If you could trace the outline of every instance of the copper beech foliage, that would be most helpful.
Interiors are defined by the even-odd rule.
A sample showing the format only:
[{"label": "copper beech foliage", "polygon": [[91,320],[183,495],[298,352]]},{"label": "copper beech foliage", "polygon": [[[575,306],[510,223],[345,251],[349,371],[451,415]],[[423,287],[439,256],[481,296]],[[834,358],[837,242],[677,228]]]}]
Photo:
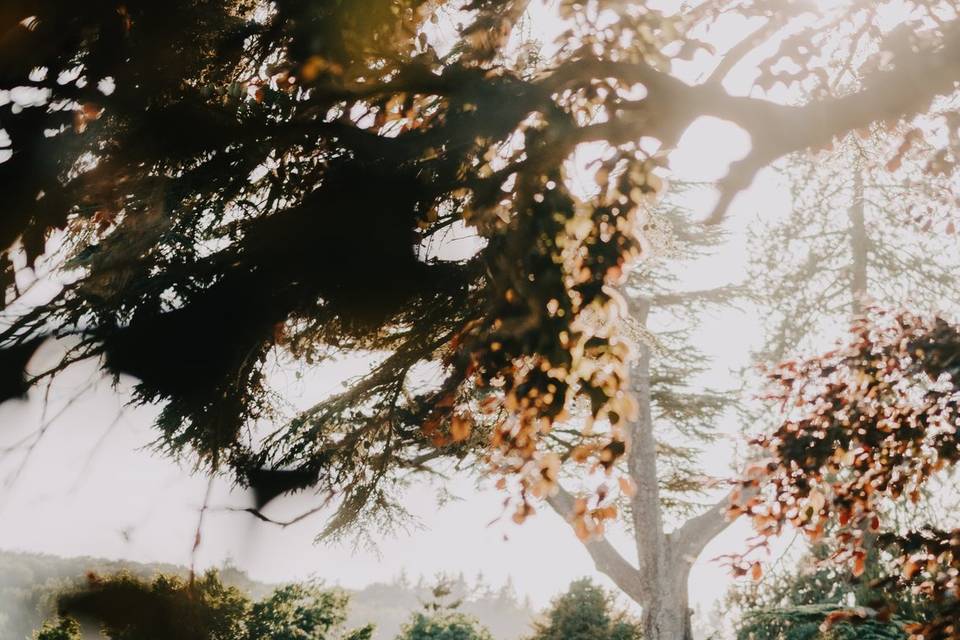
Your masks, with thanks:
[{"label": "copper beech foliage", "polygon": [[[851,562],[854,575],[862,574],[868,545],[877,545],[893,555],[900,574],[889,578],[890,588],[910,588],[938,603],[938,616],[908,628],[916,639],[960,639],[960,530],[947,531],[928,528],[901,532],[885,526],[883,503],[900,499],[918,500],[927,480],[960,461],[960,331],[942,318],[929,319],[910,314],[875,311],[854,323],[845,346],[817,357],[782,363],[769,372],[769,400],[780,405],[785,419],[776,431],[754,441],[769,457],[752,465],[742,483],[744,491],[731,505],[731,513],[749,515],[758,534],[757,548],[790,525],[818,541],[829,527],[837,543],[836,559]],[[881,606],[878,610],[838,613],[825,623],[875,616],[889,616],[892,612]],[[741,557],[736,570],[759,577],[762,565]]]}]

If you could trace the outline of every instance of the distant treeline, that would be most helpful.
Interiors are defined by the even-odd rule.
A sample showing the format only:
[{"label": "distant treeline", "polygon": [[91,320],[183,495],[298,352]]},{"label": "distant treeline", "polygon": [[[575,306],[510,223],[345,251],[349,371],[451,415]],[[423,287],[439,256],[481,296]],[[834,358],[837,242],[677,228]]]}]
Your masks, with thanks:
[{"label": "distant treeline", "polygon": [[[134,576],[148,579],[160,574],[187,576],[188,569],[178,565],[158,563],[140,563],[87,557],[65,558],[52,555],[0,551],[0,639],[25,640],[56,612],[55,599],[59,592],[84,582],[88,573],[103,575],[124,571]],[[374,583],[358,591],[345,590],[351,595],[347,626],[353,628],[372,623],[376,628],[372,640],[389,640],[396,637],[413,612],[420,610],[433,599],[432,588],[436,581],[422,577],[414,582],[402,575],[390,583]],[[499,640],[515,640],[530,633],[535,614],[529,603],[519,601],[510,582],[496,589],[489,586],[481,576],[469,581],[463,575],[447,579],[451,599],[462,601],[457,610],[475,617]],[[244,572],[228,564],[220,569],[220,577],[225,584],[239,588],[254,598],[265,597],[276,585],[254,581]]]}]

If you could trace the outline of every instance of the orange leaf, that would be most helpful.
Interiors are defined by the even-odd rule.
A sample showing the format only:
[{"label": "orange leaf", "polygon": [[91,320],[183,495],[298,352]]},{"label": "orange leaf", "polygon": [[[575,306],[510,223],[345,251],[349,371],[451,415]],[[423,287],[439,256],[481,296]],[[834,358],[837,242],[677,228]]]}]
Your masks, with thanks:
[{"label": "orange leaf", "polygon": [[855,558],[852,572],[855,577],[859,577],[864,573],[865,569],[865,554],[861,553],[857,553]]},{"label": "orange leaf", "polygon": [[460,442],[465,440],[469,437],[472,430],[472,421],[467,417],[459,414],[452,416],[451,423],[451,434],[453,442]]}]

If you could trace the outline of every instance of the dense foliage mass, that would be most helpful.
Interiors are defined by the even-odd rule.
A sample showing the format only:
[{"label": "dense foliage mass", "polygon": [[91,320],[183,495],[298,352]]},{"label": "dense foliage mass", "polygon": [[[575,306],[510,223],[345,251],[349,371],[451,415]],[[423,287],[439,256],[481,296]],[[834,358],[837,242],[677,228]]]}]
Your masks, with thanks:
[{"label": "dense foliage mass", "polygon": [[738,631],[736,640],[904,640],[908,637],[899,623],[890,620],[880,621],[872,620],[858,621],[857,625],[846,622],[824,624],[837,616],[844,617],[850,608],[827,605],[805,605],[788,608],[779,608],[772,610],[756,610],[748,613]]},{"label": "dense foliage mass", "polygon": [[[756,358],[761,362],[774,362],[820,350],[833,343],[842,327],[861,317],[869,304],[923,310],[936,309],[955,313],[958,287],[956,240],[949,224],[942,233],[931,233],[933,226],[945,224],[915,213],[920,210],[946,212],[938,203],[941,185],[912,163],[895,168],[887,167],[890,151],[903,131],[879,126],[840,138],[830,150],[794,156],[780,166],[782,176],[789,180],[791,201],[790,213],[771,223],[762,216],[755,231],[751,230],[752,278],[768,311],[764,314],[765,340]],[[891,607],[893,618],[869,623],[870,632],[905,637],[904,625],[931,617],[928,600],[906,589],[883,588],[884,581],[897,572],[888,555],[875,544],[876,532],[866,532],[862,560],[856,567],[833,563],[838,523],[829,521],[797,563],[780,559],[774,572],[733,591],[727,605],[739,619],[739,635],[745,638],[818,637],[822,634],[868,634],[867,627],[842,622],[832,632],[819,629],[828,617],[850,609]],[[923,489],[919,502],[883,498],[875,503],[887,531],[902,532],[921,526],[943,526],[957,507],[948,477]],[[773,404],[760,408],[750,422],[752,433],[766,433],[783,419],[783,407]],[[758,565],[741,567],[741,571],[760,571]]]},{"label": "dense foliage mass", "polygon": [[[371,640],[375,631],[371,624],[348,632],[346,625],[349,597],[344,591],[303,584],[283,584],[256,601],[239,588],[225,585],[216,571],[192,580],[161,574],[148,581],[123,572],[104,577],[89,573],[84,587],[66,589],[57,596],[59,616],[46,622],[33,636],[38,640],[80,640],[85,632],[98,631],[111,640],[228,640]],[[616,608],[612,595],[585,579],[572,583],[567,592],[556,598],[529,640],[640,640],[641,624]],[[422,603],[422,610],[411,615],[395,640],[493,640],[494,636],[474,616],[458,611],[463,601],[457,598],[457,582],[445,579],[432,589],[433,599]]]},{"label": "dense foliage mass", "polygon": [[450,612],[445,612],[431,616],[421,613],[415,614],[411,621],[405,626],[398,640],[493,640],[493,636],[485,629],[480,626],[475,619],[462,613]]},{"label": "dense foliage mass", "polygon": [[[864,573],[855,576],[848,565],[830,561],[834,549],[828,537],[811,545],[796,563],[780,563],[780,568],[764,575],[760,581],[749,581],[737,586],[727,596],[726,611],[737,618],[735,628],[737,640],[815,640],[823,638],[887,638],[905,640],[908,636],[905,630],[906,625],[929,618],[928,600],[905,589],[892,593],[882,587],[882,580],[894,570],[887,558],[875,544],[868,550]],[[865,611],[882,603],[890,596],[895,614],[885,619],[847,619],[847,612],[851,610]]]},{"label": "dense foliage mass", "polygon": [[870,305],[888,308],[907,306],[919,312],[954,310],[960,297],[960,261],[954,232],[927,214],[948,215],[949,210],[938,203],[942,189],[912,162],[891,173],[886,166],[904,131],[882,125],[877,125],[836,139],[832,149],[794,154],[777,165],[778,175],[789,189],[789,208],[774,215],[760,213],[750,229],[750,280],[754,294],[762,301],[763,343],[753,358],[764,365],[830,348],[844,329]]},{"label": "dense foliage mass", "polygon": [[[83,587],[67,589],[56,596],[60,616],[47,622],[33,635],[38,640],[79,640],[92,632],[114,640],[372,640],[376,631],[371,623],[350,631],[346,625],[350,597],[342,590],[321,588],[307,584],[290,584],[279,586],[259,600],[254,600],[244,591],[224,584],[217,572],[209,572],[200,578],[187,580],[174,576],[161,574],[148,581],[123,572],[106,577],[90,573]],[[461,604],[457,602],[448,607],[427,607],[428,612],[415,612],[396,636],[396,640],[493,640],[491,633],[472,616],[454,610]]]},{"label": "dense foliage mass", "polygon": [[[854,324],[850,343],[821,357],[783,363],[770,374],[773,382],[771,397],[784,409],[786,420],[776,432],[757,441],[770,454],[769,460],[754,467],[746,484],[760,487],[762,491],[732,509],[749,513],[762,537],[778,534],[788,522],[818,541],[830,525],[838,526],[839,557],[851,560],[853,575],[863,574],[872,544],[893,553],[895,572],[880,583],[895,591],[907,588],[939,605],[936,615],[906,627],[916,638],[952,638],[957,636],[958,531],[930,526],[901,531],[884,526],[884,501],[904,497],[917,501],[926,482],[960,459],[957,443],[958,359],[960,338],[955,328],[942,319],[928,320],[907,314],[895,315],[877,313]],[[890,599],[876,610],[852,612],[842,618],[888,617],[893,614]]]},{"label": "dense foliage mass", "polygon": [[[3,125],[12,155],[0,167],[9,210],[1,245],[16,244],[30,265],[43,253],[50,229],[65,229],[56,247],[73,279],[55,298],[19,317],[2,336],[14,394],[20,367],[44,335],[77,336],[60,365],[30,378],[33,383],[76,360],[99,356],[108,372],[134,375],[141,399],[165,403],[159,424],[170,449],[193,448],[215,469],[233,468],[242,482],[257,486],[261,468],[297,467],[297,486],[315,484],[344,493],[345,514],[384,505],[391,470],[420,467],[440,455],[462,456],[473,431],[497,453],[490,461],[531,487],[553,464],[536,456],[539,434],[581,396],[615,427],[631,413],[621,387],[627,350],[603,321],[618,311],[612,286],[639,249],[634,230],[638,208],[660,184],[651,172],[658,162],[626,141],[606,163],[616,171],[605,194],[585,201],[569,191],[561,164],[579,143],[602,136],[578,126],[579,114],[599,100],[588,79],[556,73],[534,79],[527,68],[501,60],[511,28],[527,5],[513,0],[483,0],[456,6],[415,0],[348,3],[183,2],[160,6],[155,3],[7,3],[4,9]],[[314,365],[346,349],[389,353],[361,383],[283,423],[270,437],[247,437],[257,420],[277,420],[264,369],[273,353]],[[467,224],[484,246],[465,262],[443,260],[430,252],[442,234]],[[455,15],[472,21],[461,39],[442,54],[436,24]],[[624,449],[616,429],[590,458],[608,466]],[[418,391],[416,367],[441,362],[441,382]],[[638,61],[665,37],[652,32],[626,47]],[[624,8],[624,29],[635,33],[649,11]],[[495,401],[477,411],[478,390]]]}]

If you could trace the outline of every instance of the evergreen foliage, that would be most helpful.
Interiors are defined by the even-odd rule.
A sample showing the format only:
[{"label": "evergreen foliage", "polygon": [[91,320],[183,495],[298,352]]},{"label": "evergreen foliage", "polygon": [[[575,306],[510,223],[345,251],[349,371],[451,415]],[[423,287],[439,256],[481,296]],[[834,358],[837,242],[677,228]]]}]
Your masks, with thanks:
[{"label": "evergreen foliage", "polygon": [[77,621],[67,617],[63,617],[54,622],[46,622],[40,630],[35,635],[35,640],[81,640],[82,638],[80,625]]},{"label": "evergreen foliage", "polygon": [[572,583],[566,592],[554,599],[542,622],[538,623],[530,640],[640,640],[642,633],[641,624],[622,611],[618,611],[612,595],[588,579],[581,579]]},{"label": "evergreen foliage", "polygon": [[[804,553],[797,564],[765,575],[761,581],[743,585],[727,595],[726,610],[737,617],[735,628],[738,640],[812,640],[862,637],[906,639],[908,635],[904,629],[906,622],[930,617],[929,603],[907,590],[890,592],[879,585],[896,570],[889,561],[885,561],[876,546],[872,550],[861,575],[855,577],[850,567],[830,562],[831,546],[821,540]],[[852,610],[870,612],[861,619],[842,620],[830,629],[821,628],[831,615],[839,616]],[[895,613],[885,620],[877,619],[877,605]]]},{"label": "evergreen foliage", "polygon": [[745,616],[737,632],[737,640],[907,640],[908,636],[901,623],[890,621],[863,620],[856,623],[842,622],[830,628],[824,628],[824,623],[830,616],[845,613],[850,608],[836,605],[816,604],[818,605],[805,605],[767,610],[759,609],[751,611]]},{"label": "evergreen foliage", "polygon": [[623,290],[631,306],[630,322],[636,334],[635,340],[647,342],[651,352],[649,372],[651,415],[657,442],[656,465],[660,482],[660,498],[667,512],[676,517],[689,516],[702,506],[708,483],[699,463],[702,450],[717,440],[719,424],[727,412],[736,409],[738,397],[732,390],[706,387],[696,379],[711,366],[710,358],[696,344],[695,333],[710,315],[744,301],[751,293],[738,284],[690,291],[683,281],[682,274],[698,261],[715,256],[726,236],[722,228],[697,222],[679,203],[696,196],[696,185],[674,184],[660,207],[649,213],[645,221],[646,232],[656,250],[632,271]]},{"label": "evergreen foliage", "polygon": [[[770,364],[815,348],[824,348],[823,336],[836,336],[836,329],[862,316],[871,304],[889,307],[907,304],[910,308],[942,311],[955,308],[960,288],[959,265],[953,239],[921,231],[911,213],[919,208],[933,208],[937,202],[931,186],[904,172],[894,176],[880,165],[892,134],[878,126],[871,132],[847,136],[815,157],[792,156],[782,168],[782,176],[788,179],[792,197],[791,215],[773,224],[758,225],[751,235],[751,279],[756,285],[757,295],[770,310],[765,316],[765,342],[755,356],[761,362]],[[785,637],[819,637],[817,629],[827,614],[851,607],[874,607],[884,600],[901,620],[923,620],[931,614],[927,606],[907,589],[888,591],[870,586],[889,579],[897,570],[873,544],[866,552],[855,576],[850,567],[831,564],[832,544],[826,540],[814,541],[796,566],[734,591],[729,604],[743,616],[739,626],[741,637],[776,638],[789,627],[793,630]],[[892,525],[900,529],[942,521],[944,512],[923,510],[910,504],[889,501],[878,505]],[[869,629],[903,635],[902,625],[870,621]],[[771,419],[769,412],[754,416],[765,423]],[[823,536],[839,533],[836,526],[829,526]]]},{"label": "evergreen foliage", "polygon": [[896,136],[878,125],[865,134],[844,136],[828,151],[790,156],[778,169],[791,195],[790,213],[774,221],[757,220],[750,233],[750,279],[754,293],[764,306],[764,342],[754,357],[761,363],[775,363],[815,349],[828,348],[850,321],[871,305],[889,308],[905,306],[917,311],[953,312],[960,297],[960,256],[956,251],[955,238],[923,230],[924,217],[917,217],[916,211],[939,208],[935,186],[904,170],[892,175],[883,167]]},{"label": "evergreen foliage", "polygon": [[403,629],[397,640],[493,640],[493,636],[472,617],[465,614],[451,611],[444,611],[431,614],[417,613]]},{"label": "evergreen foliage", "polygon": [[[233,472],[239,482],[269,497],[311,485],[341,496],[341,509],[324,533],[336,536],[355,521],[373,517],[382,528],[402,511],[393,493],[405,474],[439,458],[463,459],[481,442],[503,453],[496,466],[528,483],[538,475],[537,448],[540,421],[552,422],[578,396],[589,400],[592,413],[618,423],[629,414],[620,390],[628,349],[613,337],[581,326],[584,314],[602,318],[617,312],[611,289],[638,250],[633,214],[655,191],[654,160],[625,140],[610,166],[620,172],[604,195],[586,202],[571,193],[561,163],[583,139],[576,115],[598,98],[557,102],[555,92],[585,82],[556,75],[547,83],[505,56],[508,35],[527,7],[526,0],[309,2],[137,0],[124,3],[6,3],[0,16],[3,44],[0,89],[12,95],[1,115],[11,154],[0,166],[0,185],[7,195],[0,249],[17,244],[30,266],[43,254],[50,229],[64,229],[53,257],[64,287],[52,299],[29,310],[20,305],[11,263],[5,270],[5,299],[16,311],[0,337],[3,367],[13,386],[2,397],[22,392],[23,365],[45,337],[73,337],[61,362],[29,379],[33,384],[82,359],[98,358],[108,373],[134,375],[140,401],[162,403],[160,447],[172,452],[195,451],[209,470]],[[375,369],[343,393],[294,415],[283,414],[266,378],[269,364],[279,360],[313,366],[347,350],[386,353]],[[478,240],[476,254],[464,261],[443,260],[427,248],[451,228],[468,228]],[[642,20],[655,28],[652,40],[623,45],[636,53],[668,36],[666,20],[654,12],[620,9],[632,34]],[[469,21],[459,40],[448,47],[435,26],[441,19]],[[439,384],[418,386],[413,370],[441,362]],[[614,430],[591,457],[616,457],[623,440]],[[477,410],[478,394],[493,399],[484,417]],[[267,421],[270,435],[250,432]]]},{"label": "evergreen foliage", "polygon": [[[636,412],[627,392],[629,349],[614,328],[622,311],[615,288],[643,245],[642,213],[664,188],[665,153],[700,116],[718,116],[739,124],[755,142],[749,155],[732,167],[711,220],[717,220],[762,167],[790,151],[829,144],[834,137],[877,120],[911,115],[954,87],[958,25],[922,3],[900,31],[887,33],[872,2],[823,11],[757,68],[762,89],[786,81],[814,99],[793,106],[727,94],[721,82],[744,55],[761,44],[750,39],[723,56],[708,81],[690,86],[669,72],[673,62],[718,53],[700,38],[724,14],[769,22],[761,41],[787,27],[761,3],[715,0],[669,12],[621,0],[560,1],[555,10],[564,24],[548,58],[517,42],[530,0],[309,0],[129,0],[123,3],[9,0],[0,11],[0,145],[0,188],[5,196],[0,248],[6,255],[2,296],[8,310],[0,337],[0,398],[13,397],[80,360],[93,359],[109,374],[136,377],[139,400],[161,404],[158,445],[169,452],[194,452],[208,471],[230,473],[266,501],[280,493],[311,487],[340,496],[340,511],[323,533],[336,537],[357,521],[385,527],[403,512],[397,496],[410,472],[478,454],[498,472],[512,476],[518,520],[555,481],[555,459],[544,451],[544,435],[582,400],[605,433],[582,443],[578,462],[609,469],[626,450],[624,424]],[[268,379],[275,363],[315,366],[346,351],[380,352],[384,359],[342,393],[301,411],[285,411]],[[572,190],[567,161],[582,144],[595,142],[607,148],[594,175],[599,189],[587,197]],[[446,260],[432,249],[455,227],[476,237],[476,252],[462,260]],[[55,272],[60,291],[39,301],[22,289],[27,267]],[[31,356],[47,338],[66,338],[62,360],[44,371],[24,371]],[[950,155],[937,149],[931,161],[941,176],[953,172]],[[417,368],[440,365],[435,384],[418,384]],[[783,18],[807,13],[807,3],[789,2]],[[823,71],[846,54],[842,79]],[[610,515],[607,503],[590,512],[595,520]],[[849,38],[863,23],[868,43]],[[785,60],[798,68],[785,76],[777,65]],[[845,95],[830,98],[840,79]],[[907,81],[912,91],[887,90]]]},{"label": "evergreen foliage", "polygon": [[[735,408],[737,396],[729,391],[705,387],[696,378],[710,367],[709,357],[696,345],[694,335],[707,315],[735,304],[750,295],[744,286],[727,286],[698,290],[687,290],[681,274],[698,261],[713,255],[726,236],[721,228],[696,222],[680,203],[697,189],[696,185],[678,184],[659,206],[644,213],[643,225],[654,249],[628,276],[622,291],[631,313],[623,320],[625,333],[651,353],[649,371],[633,373],[651,378],[649,401],[657,442],[656,460],[644,461],[657,467],[661,502],[665,511],[679,518],[696,511],[705,493],[706,476],[698,471],[698,457],[704,447],[716,440],[718,423],[728,410]],[[550,434],[550,447],[565,459],[579,454],[584,435],[578,421],[556,426]],[[628,517],[632,507],[630,500],[622,500],[619,506]],[[628,474],[625,464],[621,464],[621,472]]]}]

